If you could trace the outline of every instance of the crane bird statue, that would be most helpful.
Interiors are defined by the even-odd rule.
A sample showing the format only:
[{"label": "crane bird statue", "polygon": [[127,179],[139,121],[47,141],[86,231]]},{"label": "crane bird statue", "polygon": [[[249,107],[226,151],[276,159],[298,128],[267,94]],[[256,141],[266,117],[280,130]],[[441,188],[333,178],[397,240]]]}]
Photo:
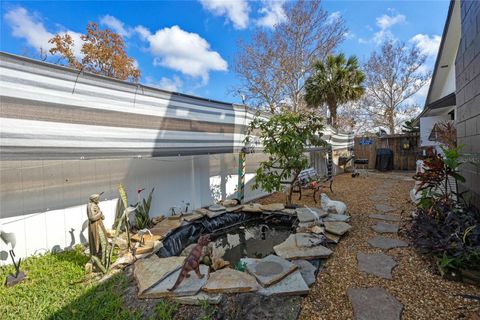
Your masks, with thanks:
[{"label": "crane bird statue", "polygon": [[14,250],[16,243],[16,238],[14,233],[10,233],[6,232],[0,224],[0,239],[6,244],[9,249],[9,253],[16,271],[15,274],[11,274],[7,276],[5,283],[6,286],[9,287],[17,284],[24,280],[26,276],[25,273],[20,271],[21,258],[17,260],[15,256]]}]

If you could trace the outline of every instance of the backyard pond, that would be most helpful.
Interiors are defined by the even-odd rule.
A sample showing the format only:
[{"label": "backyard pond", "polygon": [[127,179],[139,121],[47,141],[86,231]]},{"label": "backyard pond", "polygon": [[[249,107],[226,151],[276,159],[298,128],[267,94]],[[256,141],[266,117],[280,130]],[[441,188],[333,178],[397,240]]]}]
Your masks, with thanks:
[{"label": "backyard pond", "polygon": [[259,259],[271,254],[275,254],[273,247],[285,241],[293,231],[291,226],[283,225],[248,223],[232,230],[218,237],[214,242],[212,247],[214,255],[220,256],[232,266],[237,266],[242,258],[255,258]]}]

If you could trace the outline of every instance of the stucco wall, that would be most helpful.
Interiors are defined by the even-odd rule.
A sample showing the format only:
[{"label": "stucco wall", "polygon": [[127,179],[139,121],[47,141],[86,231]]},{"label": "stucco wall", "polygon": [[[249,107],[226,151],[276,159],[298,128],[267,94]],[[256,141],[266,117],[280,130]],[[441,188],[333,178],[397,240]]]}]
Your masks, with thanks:
[{"label": "stucco wall", "polygon": [[[464,145],[462,152],[465,154],[477,154],[477,160],[480,153],[480,1],[461,1],[461,39],[455,64],[456,74],[457,127],[458,133],[458,143]],[[470,190],[475,203],[480,206],[480,169],[478,165],[464,164],[462,167],[462,173],[466,179],[466,183],[460,188]]]}]

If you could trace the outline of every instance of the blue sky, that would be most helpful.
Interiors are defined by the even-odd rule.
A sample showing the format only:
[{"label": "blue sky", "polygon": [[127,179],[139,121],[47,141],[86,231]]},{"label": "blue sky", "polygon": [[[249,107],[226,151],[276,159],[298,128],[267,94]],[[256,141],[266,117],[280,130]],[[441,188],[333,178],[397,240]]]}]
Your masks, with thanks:
[{"label": "blue sky", "polygon": [[[234,71],[234,57],[236,53],[236,42],[240,39],[248,40],[255,28],[271,28],[274,23],[283,19],[282,1],[267,1],[248,2],[244,0],[201,0],[197,1],[121,1],[117,2],[83,1],[1,1],[1,51],[35,56],[39,47],[48,47],[47,39],[57,32],[67,32],[77,39],[89,21],[99,22],[103,27],[109,27],[124,35],[129,55],[136,59],[142,74],[142,83],[213,99],[231,102],[241,102],[228,91],[240,82]],[[382,40],[389,37],[418,47],[428,58],[425,68],[432,70],[448,10],[449,1],[331,1],[322,1],[322,7],[335,17],[342,16],[349,31],[339,49],[349,55],[354,54],[364,62]],[[423,104],[427,87],[415,96],[418,103]]]}]

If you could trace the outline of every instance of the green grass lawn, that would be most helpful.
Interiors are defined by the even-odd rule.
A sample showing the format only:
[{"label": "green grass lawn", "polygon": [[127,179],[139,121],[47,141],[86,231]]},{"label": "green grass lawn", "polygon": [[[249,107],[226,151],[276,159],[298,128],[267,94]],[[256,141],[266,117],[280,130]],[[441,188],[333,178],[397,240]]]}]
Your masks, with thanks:
[{"label": "green grass lawn", "polygon": [[[55,254],[51,253],[38,257],[31,257],[22,262],[21,268],[27,275],[27,280],[13,287],[8,288],[2,285],[0,287],[0,315],[1,320],[10,319],[131,319],[140,318],[139,314],[131,312],[123,306],[123,293],[127,282],[126,277],[123,273],[117,274],[99,286],[95,281],[89,281],[89,277],[85,275],[84,266],[88,259],[79,249]],[[13,266],[0,268],[0,281],[4,281],[7,275],[14,272]]]}]

